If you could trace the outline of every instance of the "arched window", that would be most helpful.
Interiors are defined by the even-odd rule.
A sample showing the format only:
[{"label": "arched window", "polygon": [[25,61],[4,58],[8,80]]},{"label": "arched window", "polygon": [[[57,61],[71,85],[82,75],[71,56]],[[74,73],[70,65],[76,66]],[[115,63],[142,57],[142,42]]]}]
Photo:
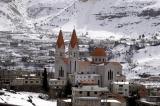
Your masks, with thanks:
[{"label": "arched window", "polygon": [[113,80],[113,72],[110,70],[108,73],[108,80]]},{"label": "arched window", "polygon": [[61,65],[59,72],[59,77],[64,77],[64,71]]},{"label": "arched window", "polygon": [[75,62],[75,73],[76,71],[76,60]]}]

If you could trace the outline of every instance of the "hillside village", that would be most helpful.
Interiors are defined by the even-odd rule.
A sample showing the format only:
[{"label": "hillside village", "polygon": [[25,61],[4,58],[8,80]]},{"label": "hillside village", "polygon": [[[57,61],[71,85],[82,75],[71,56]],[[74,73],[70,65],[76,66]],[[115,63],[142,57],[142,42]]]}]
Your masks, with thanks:
[{"label": "hillside village", "polygon": [[[43,87],[44,70],[47,71],[48,84],[49,88],[48,95],[52,98],[62,98],[57,100],[57,106],[80,106],[88,104],[87,106],[95,105],[96,106],[103,106],[107,104],[117,103],[120,105],[124,106],[128,105],[128,100],[125,98],[136,99],[132,97],[135,93],[139,97],[145,97],[152,96],[151,99],[152,101],[153,96],[159,96],[159,85],[157,85],[160,78],[159,76],[154,76],[147,74],[140,74],[141,78],[132,80],[126,79],[123,68],[122,64],[127,63],[125,62],[131,63],[132,61],[128,59],[133,55],[128,53],[126,61],[115,61],[111,59],[119,54],[115,55],[109,50],[117,45],[127,45],[127,39],[122,39],[119,41],[109,41],[109,40],[97,42],[97,46],[95,41],[91,40],[85,41],[85,36],[78,37],[75,28],[72,33],[66,37],[64,33],[60,30],[59,35],[53,38],[57,39],[49,42],[44,42],[41,40],[32,39],[34,40],[17,39],[18,33],[17,36],[10,36],[14,33],[11,33],[7,37],[5,32],[1,33],[1,39],[3,43],[1,44],[2,48],[5,47],[9,49],[5,51],[0,51],[4,54],[1,60],[0,82],[1,88],[5,88],[17,91],[23,91],[42,92],[43,90],[42,85]],[[153,41],[146,41],[142,43],[141,42],[133,42],[133,46],[129,49],[131,54],[135,50],[143,48],[148,44],[153,45],[159,45],[158,39]],[[66,94],[64,91],[68,85],[72,85],[72,97],[71,92]],[[137,103],[141,106],[143,104],[140,99]],[[135,66],[131,64],[132,68]],[[16,37],[16,39],[13,38]]]}]

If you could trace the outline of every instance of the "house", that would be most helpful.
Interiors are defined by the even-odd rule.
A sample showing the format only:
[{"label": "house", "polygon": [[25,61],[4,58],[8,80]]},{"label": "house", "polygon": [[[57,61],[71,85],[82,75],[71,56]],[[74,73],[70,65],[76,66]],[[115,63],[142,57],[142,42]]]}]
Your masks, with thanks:
[{"label": "house", "polygon": [[128,97],[129,95],[129,82],[113,82],[112,85],[112,92],[115,93]]},{"label": "house", "polygon": [[101,101],[102,99],[106,99],[107,98],[107,94],[109,91],[107,87],[100,87],[97,85],[85,85],[81,87],[73,87],[72,90],[72,106],[101,106]]}]

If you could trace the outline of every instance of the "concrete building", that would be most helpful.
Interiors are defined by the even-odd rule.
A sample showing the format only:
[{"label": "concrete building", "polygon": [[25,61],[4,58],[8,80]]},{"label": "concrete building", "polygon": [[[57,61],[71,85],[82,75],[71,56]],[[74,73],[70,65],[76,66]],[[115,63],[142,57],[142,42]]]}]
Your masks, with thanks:
[{"label": "concrete building", "polygon": [[109,91],[107,87],[103,87],[103,88],[96,85],[85,85],[87,86],[77,87],[73,87],[72,90],[72,106],[101,106],[101,100],[105,98],[105,99],[107,98],[107,94]]},{"label": "concrete building", "polygon": [[129,82],[113,82],[112,85],[112,92],[115,93],[128,97],[129,95]]}]

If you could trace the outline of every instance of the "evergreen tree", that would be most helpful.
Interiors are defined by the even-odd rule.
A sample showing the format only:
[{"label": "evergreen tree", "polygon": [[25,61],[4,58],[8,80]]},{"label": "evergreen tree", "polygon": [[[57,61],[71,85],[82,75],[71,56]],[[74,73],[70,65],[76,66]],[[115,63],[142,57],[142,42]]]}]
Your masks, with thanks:
[{"label": "evergreen tree", "polygon": [[69,80],[68,80],[65,86],[64,87],[63,93],[64,97],[68,97],[67,96],[72,94],[72,85]]},{"label": "evergreen tree", "polygon": [[47,92],[49,91],[48,78],[47,80],[48,76],[47,78],[47,72],[46,68],[44,68],[43,77],[43,85],[42,86],[44,91]]}]

